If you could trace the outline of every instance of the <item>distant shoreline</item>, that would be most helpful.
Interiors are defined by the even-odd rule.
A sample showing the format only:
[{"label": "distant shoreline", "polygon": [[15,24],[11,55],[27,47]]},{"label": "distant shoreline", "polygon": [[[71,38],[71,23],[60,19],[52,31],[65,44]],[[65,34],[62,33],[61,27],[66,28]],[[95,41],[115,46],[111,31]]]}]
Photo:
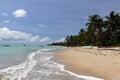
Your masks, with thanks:
[{"label": "distant shoreline", "polygon": [[80,75],[92,76],[107,80],[119,80],[120,78],[119,73],[120,75],[120,62],[119,64],[120,58],[119,59],[120,55],[120,49],[119,47],[109,48],[98,48],[100,49],[94,48],[90,49],[86,49],[79,47],[73,47],[63,51],[58,52],[55,56],[56,58],[56,62],[66,65],[65,68],[66,69],[71,71]]}]

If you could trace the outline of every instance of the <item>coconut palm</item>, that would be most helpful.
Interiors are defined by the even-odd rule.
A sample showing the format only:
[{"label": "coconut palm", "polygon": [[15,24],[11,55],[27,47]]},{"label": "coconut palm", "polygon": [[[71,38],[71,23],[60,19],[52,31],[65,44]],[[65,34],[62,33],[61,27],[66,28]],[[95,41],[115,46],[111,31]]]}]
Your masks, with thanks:
[{"label": "coconut palm", "polygon": [[120,37],[120,17],[119,13],[117,13],[113,11],[111,12],[110,12],[109,16],[104,17],[106,18],[105,24],[106,26],[106,32],[108,36],[109,40],[109,43],[110,45],[115,44],[119,42],[120,42],[120,40],[118,40],[118,37]]},{"label": "coconut palm", "polygon": [[120,17],[119,13],[117,13],[113,11],[111,12],[110,12],[109,16],[104,17],[106,18],[106,25],[108,26],[106,26],[108,30],[113,31],[120,30]]},{"label": "coconut palm", "polygon": [[88,28],[88,32],[91,34],[93,34],[93,37],[95,38],[97,39],[94,39],[98,41],[98,45],[101,46],[102,46],[102,35],[104,27],[103,26],[103,20],[99,15],[95,14],[96,15],[89,16],[88,22],[89,21],[87,24]]}]

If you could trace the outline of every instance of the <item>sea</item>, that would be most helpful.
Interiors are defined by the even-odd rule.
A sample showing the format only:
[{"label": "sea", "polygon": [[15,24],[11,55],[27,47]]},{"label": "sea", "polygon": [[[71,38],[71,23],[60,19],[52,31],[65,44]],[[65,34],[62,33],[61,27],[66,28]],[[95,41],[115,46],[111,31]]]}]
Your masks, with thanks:
[{"label": "sea", "polygon": [[79,75],[76,74],[64,69],[64,67],[65,65],[57,63],[51,60],[54,56],[56,53],[56,51],[68,49],[66,47],[56,46],[44,46],[28,45],[30,46],[22,45],[2,46],[4,45],[0,46],[0,80],[104,80],[102,79],[96,78],[91,76]]}]

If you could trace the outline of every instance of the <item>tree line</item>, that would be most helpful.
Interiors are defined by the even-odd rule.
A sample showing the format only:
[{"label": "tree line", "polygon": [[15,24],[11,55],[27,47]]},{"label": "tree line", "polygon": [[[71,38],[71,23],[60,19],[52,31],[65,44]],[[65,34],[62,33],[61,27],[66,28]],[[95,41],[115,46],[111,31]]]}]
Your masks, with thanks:
[{"label": "tree line", "polygon": [[97,46],[101,47],[106,46],[120,46],[120,17],[119,13],[118,13],[114,11],[111,11],[109,15],[102,18],[100,15],[96,14],[92,15],[88,17],[88,22],[86,24],[87,28],[85,29],[82,28],[82,30],[81,28],[77,35],[73,35],[67,36],[64,42],[57,43],[53,43],[52,45],[56,45],[71,46]]}]

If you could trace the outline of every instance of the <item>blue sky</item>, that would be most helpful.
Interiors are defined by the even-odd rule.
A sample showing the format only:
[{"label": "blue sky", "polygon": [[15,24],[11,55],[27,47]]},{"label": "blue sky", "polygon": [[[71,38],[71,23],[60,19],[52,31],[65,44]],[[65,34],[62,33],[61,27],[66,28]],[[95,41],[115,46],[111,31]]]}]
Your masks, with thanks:
[{"label": "blue sky", "polygon": [[[13,34],[14,37],[14,31],[18,32],[21,37],[21,35],[19,32],[32,35],[30,36],[31,40],[32,38],[39,39],[34,37],[38,36],[40,39],[38,40],[42,40],[43,38],[43,42],[45,42],[44,39],[47,41],[61,41],[68,35],[74,35],[78,33],[81,27],[82,28],[86,28],[85,23],[86,25],[88,16],[93,14],[97,13],[102,16],[106,16],[107,15],[112,11],[120,12],[120,0],[79,0],[1,0],[0,5],[0,31],[4,33],[0,33],[0,37],[1,43],[4,39],[4,41],[8,39],[9,40],[7,41],[16,39],[16,37],[10,38],[6,38],[11,36],[7,34]],[[6,33],[3,31],[7,30],[9,32],[7,33]],[[6,37],[5,37],[1,34],[6,34]],[[19,41],[21,40],[20,38]],[[18,14],[17,12],[18,10]],[[21,38],[23,38],[22,36]]]}]

